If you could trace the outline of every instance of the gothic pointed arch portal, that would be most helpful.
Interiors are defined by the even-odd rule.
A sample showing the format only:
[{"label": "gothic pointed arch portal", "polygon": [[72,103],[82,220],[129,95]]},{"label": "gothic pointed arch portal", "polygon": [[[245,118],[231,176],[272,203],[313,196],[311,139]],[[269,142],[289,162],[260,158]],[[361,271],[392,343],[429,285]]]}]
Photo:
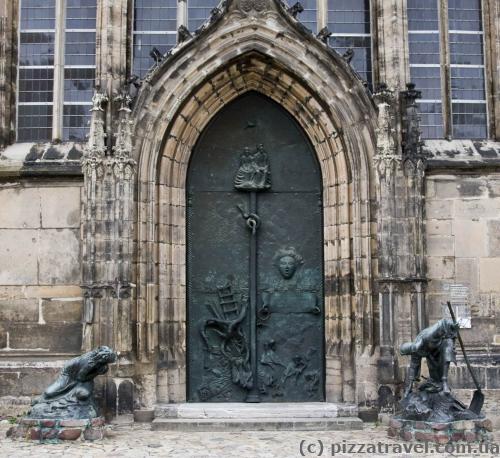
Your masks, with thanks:
[{"label": "gothic pointed arch portal", "polygon": [[242,95],[220,110],[201,135],[191,156],[187,184],[187,323],[188,401],[253,401],[324,401],[324,337],[322,187],[321,173],[312,145],[296,121],[280,105],[253,91]]},{"label": "gothic pointed arch portal", "polygon": [[372,101],[358,78],[346,62],[323,43],[307,32],[286,12],[280,2],[272,0],[231,0],[226,3],[226,11],[213,19],[200,34],[180,44],[144,81],[132,113],[135,158],[138,164],[136,278],[137,291],[135,351],[140,361],[153,365],[157,402],[185,402],[188,397],[186,343],[187,339],[186,216],[187,211],[186,190],[189,161],[202,132],[224,107],[245,94],[252,92],[261,94],[280,106],[301,128],[308,140],[320,169],[323,207],[322,242],[324,305],[323,317],[324,341],[324,396],[327,401],[362,401],[376,398],[375,318],[372,302],[372,223],[369,203],[374,197],[371,162],[375,149],[376,110]]}]

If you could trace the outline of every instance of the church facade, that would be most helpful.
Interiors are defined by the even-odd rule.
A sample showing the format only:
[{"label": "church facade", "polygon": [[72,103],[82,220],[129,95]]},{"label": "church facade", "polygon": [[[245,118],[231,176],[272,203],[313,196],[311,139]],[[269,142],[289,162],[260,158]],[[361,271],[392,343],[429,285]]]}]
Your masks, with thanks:
[{"label": "church facade", "polygon": [[[486,395],[485,409],[495,414],[500,394],[500,73],[500,5],[494,0],[433,0],[311,1],[292,6],[277,0],[227,0],[221,3],[153,0],[3,0],[1,4],[0,98],[0,413],[20,412],[50,382],[65,360],[103,344],[112,347],[120,357],[98,389],[109,416],[189,402],[328,402],[354,405],[366,419],[391,408],[402,394],[407,360],[398,354],[400,344],[413,340],[420,330],[443,317],[450,300],[462,325],[463,338]],[[461,354],[450,372],[450,385],[466,397],[474,389]]]}]

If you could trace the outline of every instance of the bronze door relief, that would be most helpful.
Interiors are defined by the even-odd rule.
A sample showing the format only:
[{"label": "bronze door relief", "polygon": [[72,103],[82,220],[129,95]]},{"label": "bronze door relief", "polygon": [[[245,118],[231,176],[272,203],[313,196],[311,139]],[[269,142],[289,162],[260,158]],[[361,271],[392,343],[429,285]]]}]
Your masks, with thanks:
[{"label": "bronze door relief", "polygon": [[324,401],[324,339],[322,210],[321,175],[312,147],[302,130],[286,111],[270,100],[255,93],[248,93],[222,109],[201,135],[193,153],[188,175],[187,198],[188,372],[188,400],[198,402],[267,402]]}]

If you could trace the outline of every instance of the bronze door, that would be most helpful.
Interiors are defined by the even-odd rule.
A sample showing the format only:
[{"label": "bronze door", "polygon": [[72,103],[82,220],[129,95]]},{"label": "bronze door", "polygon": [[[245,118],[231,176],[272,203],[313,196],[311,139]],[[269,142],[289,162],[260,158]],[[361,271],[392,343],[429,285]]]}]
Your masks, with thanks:
[{"label": "bronze door", "polygon": [[199,402],[269,402],[324,401],[323,236],[321,174],[312,145],[296,121],[278,104],[256,93],[247,93],[222,109],[203,132],[193,152],[188,174],[187,195],[187,265],[188,307],[187,320],[188,400]]}]

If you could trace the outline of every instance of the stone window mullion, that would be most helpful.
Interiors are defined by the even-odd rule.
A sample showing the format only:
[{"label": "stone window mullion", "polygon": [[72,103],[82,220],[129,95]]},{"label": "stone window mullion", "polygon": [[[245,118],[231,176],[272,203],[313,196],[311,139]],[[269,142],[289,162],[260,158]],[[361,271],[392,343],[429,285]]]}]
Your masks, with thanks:
[{"label": "stone window mullion", "polygon": [[316,0],[318,1],[317,8],[317,31],[321,30],[328,25],[328,8],[327,4],[328,0]]},{"label": "stone window mullion", "polygon": [[64,84],[65,28],[65,13],[66,9],[65,0],[56,0],[56,17],[54,57],[54,78],[53,101],[53,115],[52,140],[62,140],[63,109],[64,95]]},{"label": "stone window mullion", "polygon": [[451,88],[450,65],[449,43],[448,22],[448,0],[439,0],[439,7],[438,12],[439,16],[440,38],[441,79],[442,101],[443,131],[444,138],[451,139],[452,135],[451,108]]},{"label": "stone window mullion", "polygon": [[495,52],[496,38],[495,30],[497,9],[500,11],[500,6],[494,4],[496,0],[483,0],[483,6],[482,13],[484,37],[483,42],[485,62],[485,95],[487,103],[488,129],[489,138],[500,140],[500,120],[495,110],[498,110],[495,105],[495,96],[497,92],[495,82],[499,80],[500,76],[496,68],[496,59],[498,59]]}]

